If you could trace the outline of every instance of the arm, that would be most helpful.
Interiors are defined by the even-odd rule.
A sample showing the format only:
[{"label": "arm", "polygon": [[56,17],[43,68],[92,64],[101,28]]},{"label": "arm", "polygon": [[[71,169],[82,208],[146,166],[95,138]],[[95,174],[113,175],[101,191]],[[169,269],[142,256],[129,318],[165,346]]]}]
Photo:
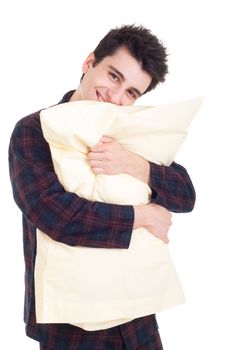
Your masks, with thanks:
[{"label": "arm", "polygon": [[194,188],[191,180],[185,168],[177,163],[173,162],[170,166],[158,165],[150,162],[150,186],[152,190],[152,202],[160,205],[173,212],[182,213],[186,212],[190,212],[194,207],[196,196]]},{"label": "arm", "polygon": [[39,113],[35,114],[25,118],[18,122],[12,134],[9,149],[9,161],[11,182],[15,201],[25,216],[29,220],[38,228],[49,235],[53,239],[72,246],[78,245],[83,246],[109,248],[128,248],[130,243],[131,236],[134,220],[134,211],[132,206],[114,205],[97,202],[91,202],[72,193],[66,192],[59,182],[54,170],[51,158],[49,147],[43,136],[40,124]]},{"label": "arm", "polygon": [[164,207],[170,211],[180,213],[189,212],[193,209],[195,202],[195,191],[190,178],[185,168],[174,162],[169,166],[159,165],[147,161],[141,157],[130,152],[128,152],[127,159],[128,164],[126,169],[127,173],[135,177],[148,184],[152,191],[152,195],[151,200],[152,202]]},{"label": "arm", "polygon": [[170,211],[180,213],[189,212],[193,209],[195,202],[195,191],[190,178],[185,168],[174,162],[169,166],[159,165],[149,162],[137,155],[127,151],[127,163],[126,172],[135,177],[148,184],[152,191],[152,195],[151,200],[152,202],[164,207]]},{"label": "arm", "polygon": [[174,162],[170,166],[158,165],[147,161],[140,156],[132,152],[126,150],[115,140],[109,137],[103,136],[102,141],[92,148],[89,154],[90,164],[95,173],[114,174],[125,172],[148,184],[152,190],[152,196],[151,201],[173,212],[188,212],[192,210],[195,202],[195,191],[190,178],[185,168]]}]

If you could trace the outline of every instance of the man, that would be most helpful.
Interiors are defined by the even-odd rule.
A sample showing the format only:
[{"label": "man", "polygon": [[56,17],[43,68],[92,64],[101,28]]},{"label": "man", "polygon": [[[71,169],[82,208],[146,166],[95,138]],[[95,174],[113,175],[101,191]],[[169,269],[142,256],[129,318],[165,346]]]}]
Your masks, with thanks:
[{"label": "man", "polygon": [[[38,111],[22,119],[17,123],[12,135],[9,150],[10,173],[14,197],[23,214],[24,252],[25,260],[25,297],[24,320],[26,324],[26,335],[40,342],[40,349],[67,350],[125,349],[129,350],[142,349],[150,349],[161,350],[162,346],[155,314],[135,319],[125,324],[104,330],[89,331],[67,324],[36,324],[34,284],[34,268],[36,253],[36,227],[49,234],[51,238],[68,245],[76,245],[92,247],[128,249],[133,228],[144,227],[168,244],[168,230],[171,223],[171,212],[188,212],[192,210],[195,202],[195,191],[186,170],[174,162],[169,167],[153,164],[131,152],[127,151],[113,139],[105,136],[89,151],[89,161],[94,174],[112,174],[127,173],[148,184],[152,190],[151,204],[135,206],[118,205],[96,202],[91,202],[72,193],[66,192],[59,182],[53,168],[49,147],[43,137]],[[155,87],[159,82],[163,82],[167,72],[166,51],[160,41],[145,28],[133,26],[124,26],[110,31],[83,63],[83,75],[78,89],[65,94],[60,103],[79,100],[93,100],[121,105],[131,105],[142,95]]]}]

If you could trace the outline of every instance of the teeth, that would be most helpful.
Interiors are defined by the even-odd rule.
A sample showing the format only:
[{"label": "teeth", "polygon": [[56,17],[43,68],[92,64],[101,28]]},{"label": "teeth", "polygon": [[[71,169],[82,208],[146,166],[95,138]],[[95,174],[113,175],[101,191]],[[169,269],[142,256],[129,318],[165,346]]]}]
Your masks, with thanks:
[{"label": "teeth", "polygon": [[102,95],[101,97],[99,93],[97,93],[98,100],[99,102],[103,102],[104,101],[102,97]]}]

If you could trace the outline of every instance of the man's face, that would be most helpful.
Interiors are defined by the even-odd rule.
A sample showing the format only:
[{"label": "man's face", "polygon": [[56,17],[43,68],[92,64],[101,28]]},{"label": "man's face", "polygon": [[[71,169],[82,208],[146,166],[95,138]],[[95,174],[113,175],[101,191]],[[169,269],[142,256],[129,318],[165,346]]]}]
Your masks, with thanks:
[{"label": "man's face", "polygon": [[90,54],[83,64],[83,70],[84,76],[79,88],[80,96],[79,98],[85,100],[92,100],[108,102],[118,105],[131,105],[142,95],[149,85],[151,81],[151,78],[149,74],[143,70],[138,62],[128,51],[125,47],[121,47],[111,56],[107,56],[95,66],[93,68],[94,56],[93,52]]}]

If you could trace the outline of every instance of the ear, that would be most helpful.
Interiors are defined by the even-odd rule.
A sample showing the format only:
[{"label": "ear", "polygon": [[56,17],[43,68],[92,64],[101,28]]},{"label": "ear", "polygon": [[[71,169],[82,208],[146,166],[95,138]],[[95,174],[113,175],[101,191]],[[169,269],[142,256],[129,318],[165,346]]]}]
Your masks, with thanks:
[{"label": "ear", "polygon": [[90,66],[92,66],[93,63],[95,59],[95,56],[93,52],[91,52],[85,60],[82,66],[82,72],[85,74],[88,70]]}]

